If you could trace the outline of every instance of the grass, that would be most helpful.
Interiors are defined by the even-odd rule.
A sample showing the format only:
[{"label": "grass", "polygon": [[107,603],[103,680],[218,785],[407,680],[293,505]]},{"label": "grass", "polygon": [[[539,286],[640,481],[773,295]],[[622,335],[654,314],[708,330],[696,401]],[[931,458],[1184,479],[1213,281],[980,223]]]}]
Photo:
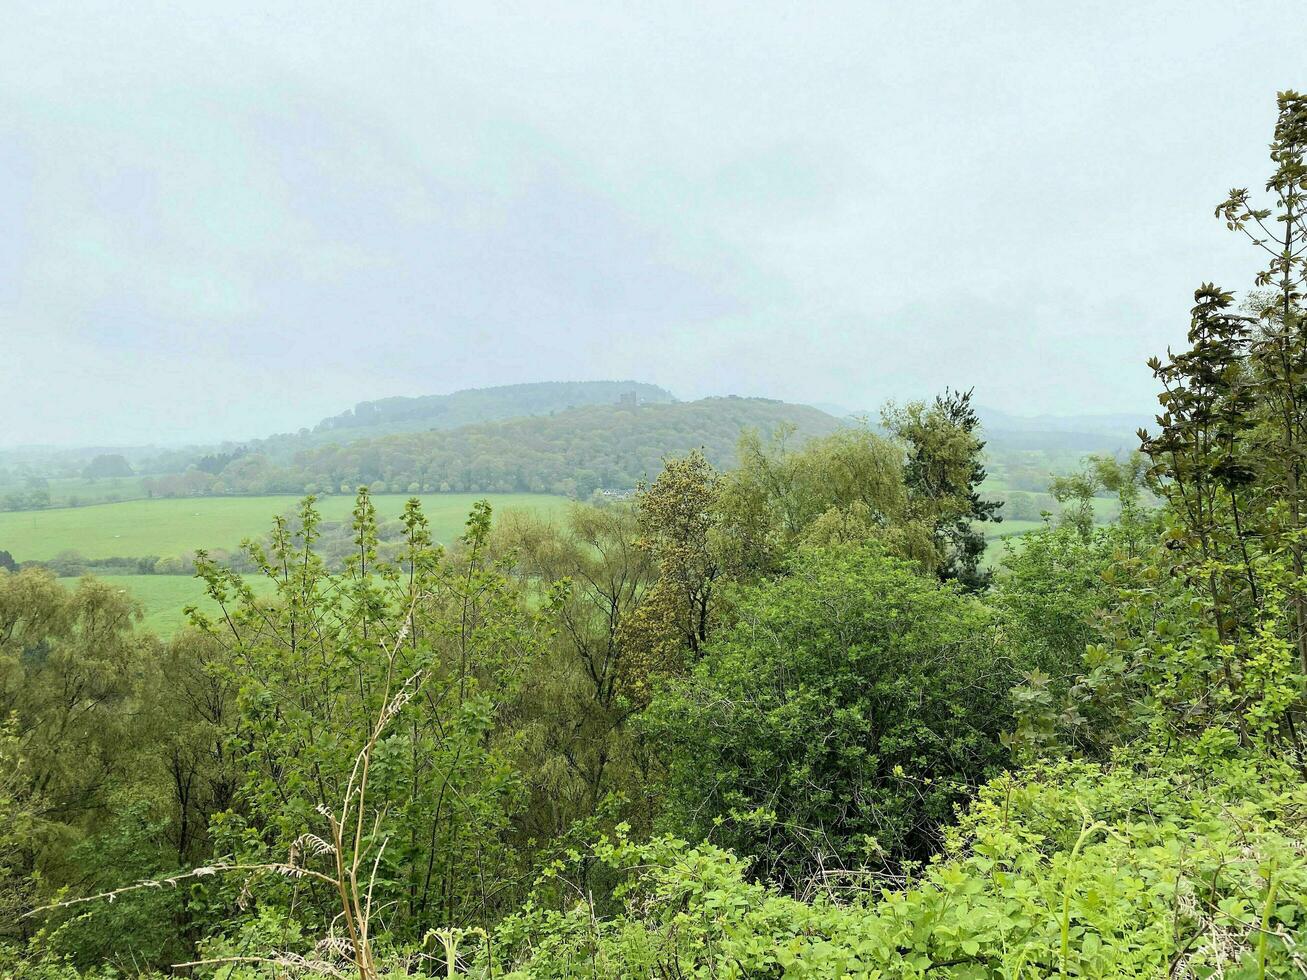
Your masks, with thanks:
[{"label": "grass", "polygon": [[996,524],[987,522],[981,525],[982,529],[987,540],[992,541],[1024,534],[1044,526],[1044,522],[1039,520],[1016,520],[1007,518]]},{"label": "grass", "polygon": [[[143,617],[137,628],[167,638],[186,623],[184,608],[193,604],[206,613],[217,614],[218,606],[204,594],[204,583],[194,577],[177,575],[108,575],[96,577],[101,581],[128,592],[142,605]],[[248,575],[244,578],[258,596],[272,591],[273,582],[261,575]],[[75,588],[80,580],[76,578],[60,578],[59,582],[69,589]]]},{"label": "grass", "polygon": [[[296,498],[285,496],[142,500],[76,508],[0,514],[0,548],[11,551],[17,560],[44,560],[71,549],[89,558],[154,555],[173,556],[201,547],[234,549],[241,539],[266,532],[274,516],[296,507]],[[167,638],[186,623],[184,607],[194,605],[209,613],[218,609],[205,595],[203,583],[194,577],[177,575],[104,575],[99,579],[130,593],[141,605],[144,614],[139,628]],[[440,494],[421,497],[435,539],[447,543],[461,533],[469,510],[476,499],[488,499],[496,511],[513,508],[560,510],[566,501],[557,496],[522,494]],[[335,495],[318,502],[326,521],[348,520],[354,499]],[[384,495],[373,497],[380,519],[397,518],[408,495]],[[272,583],[261,575],[246,575],[245,579],[259,595],[272,591]],[[75,589],[78,578],[62,578],[64,586]]]},{"label": "grass", "polygon": [[[268,531],[274,516],[293,510],[298,500],[290,496],[260,496],[138,500],[81,507],[0,513],[0,550],[8,550],[17,561],[48,560],[65,551],[75,551],[87,558],[175,556],[200,548],[234,550],[243,538],[257,536]],[[555,510],[564,507],[565,498],[540,494],[433,494],[420,497],[435,540],[447,543],[461,534],[470,507],[477,499],[488,499],[494,509],[519,508]],[[331,496],[318,501],[325,521],[348,520],[354,501],[353,497]],[[409,495],[380,495],[373,498],[381,520],[397,518]]]},{"label": "grass", "polygon": [[[45,487],[49,494],[51,507],[77,506],[141,498],[145,496],[143,480],[140,476],[91,479],[79,477],[54,477],[47,480]],[[29,489],[25,480],[20,479],[0,480],[0,499],[11,493],[28,493]]]}]

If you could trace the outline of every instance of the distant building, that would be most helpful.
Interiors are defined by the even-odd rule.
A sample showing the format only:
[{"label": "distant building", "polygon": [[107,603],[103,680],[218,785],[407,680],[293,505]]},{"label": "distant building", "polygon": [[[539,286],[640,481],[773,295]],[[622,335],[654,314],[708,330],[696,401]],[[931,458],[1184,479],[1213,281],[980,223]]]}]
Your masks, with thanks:
[{"label": "distant building", "polygon": [[619,406],[626,408],[636,408],[639,404],[639,396],[637,392],[633,391],[620,393],[618,402]]}]

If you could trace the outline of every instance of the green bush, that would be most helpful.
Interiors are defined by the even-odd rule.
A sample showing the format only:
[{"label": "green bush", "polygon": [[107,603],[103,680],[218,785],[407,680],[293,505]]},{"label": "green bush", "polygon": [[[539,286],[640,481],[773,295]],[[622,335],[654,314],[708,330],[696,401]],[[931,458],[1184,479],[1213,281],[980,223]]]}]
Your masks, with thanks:
[{"label": "green bush", "polygon": [[736,624],[715,638],[689,676],[663,691],[645,719],[650,737],[662,746],[669,766],[665,827],[692,840],[706,837],[757,858],[756,873],[800,887],[815,874],[851,869],[879,860],[924,857],[939,847],[941,829],[969,788],[1000,768],[1005,758],[999,737],[1009,723],[1006,694],[1017,677],[1010,664],[994,655],[991,617],[981,603],[916,572],[914,567],[870,547],[800,551],[787,577],[741,593]]}]

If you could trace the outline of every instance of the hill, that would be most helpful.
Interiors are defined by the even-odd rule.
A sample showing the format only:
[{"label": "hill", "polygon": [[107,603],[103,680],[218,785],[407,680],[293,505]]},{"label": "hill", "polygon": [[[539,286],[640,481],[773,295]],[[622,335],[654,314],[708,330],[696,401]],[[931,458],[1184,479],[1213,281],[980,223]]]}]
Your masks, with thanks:
[{"label": "hill", "polygon": [[[68,448],[35,446],[0,450],[0,512],[118,501],[147,495],[132,474],[159,477],[179,488],[188,469],[199,471],[181,492],[194,494],[232,462],[246,456],[261,456],[284,465],[304,450],[394,434],[440,430],[523,417],[544,416],[588,406],[670,404],[677,400],[668,390],[640,381],[541,382],[459,390],[448,394],[387,398],[364,402],[299,431],[217,445],[85,447]],[[119,464],[106,471],[108,461]]]},{"label": "hill", "polygon": [[584,382],[544,382],[459,390],[449,394],[414,397],[395,397],[361,403],[339,415],[324,420],[315,427],[314,433],[365,430],[369,434],[380,427],[396,431],[423,429],[449,429],[482,422],[551,414],[560,411],[592,405],[616,404],[633,397],[639,404],[675,402],[675,398],[666,390],[654,385],[635,381],[588,381]]},{"label": "hill", "polygon": [[799,439],[833,432],[842,422],[815,408],[766,399],[726,397],[684,402],[585,406],[551,415],[363,439],[306,450],[286,462],[261,452],[234,458],[213,476],[193,470],[176,478],[146,481],[149,492],[161,495],[220,493],[351,493],[359,484],[370,484],[376,492],[537,492],[587,496],[599,487],[625,489],[659,472],[664,458],[701,446],[711,461],[720,466],[732,465],[739,434],[747,428],[769,433],[786,424],[794,426]]},{"label": "hill", "polygon": [[[1087,453],[1116,453],[1138,449],[1137,429],[1155,426],[1154,418],[1146,413],[1114,413],[1067,415],[1045,414],[1024,416],[988,407],[977,406],[986,442],[991,450],[1075,453],[1076,459]],[[867,418],[874,424],[880,415],[879,410],[862,409],[856,410],[830,403],[818,403],[817,407],[839,418]]]},{"label": "hill", "polygon": [[551,382],[553,381],[464,389],[445,394],[405,397],[401,396],[361,402],[339,414],[321,420],[311,428],[246,442],[245,450],[282,458],[309,448],[404,433],[455,429],[470,425],[527,417],[546,416],[582,407],[623,404],[667,404],[677,401],[670,392],[656,385],[634,381]]},{"label": "hill", "polygon": [[1028,416],[1011,414],[994,408],[980,407],[978,411],[987,427],[995,431],[1015,432],[1020,431],[1096,433],[1102,435],[1132,435],[1140,427],[1154,424],[1152,416],[1146,413],[1110,413],[1067,415],[1044,414]]},{"label": "hill", "polygon": [[1154,425],[1152,417],[1143,413],[1135,414],[1047,415],[1018,416],[990,408],[979,408],[980,415],[990,447],[1014,450],[1071,451],[1081,454],[1091,452],[1118,452],[1138,449],[1137,429]]}]

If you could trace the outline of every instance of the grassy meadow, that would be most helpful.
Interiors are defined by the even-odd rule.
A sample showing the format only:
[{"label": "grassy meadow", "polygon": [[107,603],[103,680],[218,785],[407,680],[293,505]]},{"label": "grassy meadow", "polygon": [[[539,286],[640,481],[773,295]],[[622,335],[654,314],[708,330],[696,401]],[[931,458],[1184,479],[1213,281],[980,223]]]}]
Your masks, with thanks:
[{"label": "grassy meadow", "polygon": [[[75,551],[87,558],[174,556],[200,548],[234,550],[242,539],[266,533],[276,515],[292,511],[299,503],[294,496],[278,496],[189,498],[138,500],[81,507],[0,513],[0,550],[8,550],[17,561],[48,560],[66,551]],[[433,494],[420,497],[436,541],[449,542],[461,533],[470,508],[477,499],[488,499],[496,511],[515,508],[558,510],[565,506],[565,498],[541,494]],[[341,495],[323,498],[317,503],[325,521],[348,520],[355,498]],[[381,520],[398,518],[409,495],[380,495],[373,498]]]},{"label": "grassy meadow", "polygon": [[[291,496],[263,496],[138,500],[79,507],[0,513],[0,550],[8,550],[17,561],[49,560],[63,552],[75,551],[88,558],[159,556],[173,557],[198,548],[235,550],[242,539],[266,533],[274,516],[293,510],[299,501]],[[199,579],[185,575],[102,575],[100,579],[128,592],[141,604],[143,615],[140,627],[163,636],[170,635],[187,622],[183,611],[188,604],[216,612]],[[563,497],[534,494],[436,494],[421,497],[435,539],[446,544],[461,534],[470,508],[477,499],[488,499],[496,512],[512,509],[559,511],[567,504]],[[331,496],[318,501],[325,521],[348,520],[355,500],[351,497]],[[398,517],[409,495],[381,495],[373,498],[382,520]],[[247,575],[246,579],[258,593],[270,592],[273,584],[259,575]],[[59,579],[67,588],[75,588],[79,578],[69,577]]]},{"label": "grassy meadow", "polygon": [[[138,476],[124,477],[105,477],[93,479],[81,477],[52,477],[45,480],[44,489],[49,493],[49,505],[53,507],[72,507],[140,498],[145,498],[144,480]],[[26,481],[18,477],[0,478],[0,500],[10,493],[24,493],[30,489]]]},{"label": "grassy meadow", "polygon": [[1021,535],[1037,529],[1043,526],[1044,522],[1037,520],[1014,520],[1006,518],[998,523],[991,523],[987,522],[981,525],[987,540],[992,541]]},{"label": "grassy meadow", "polygon": [[[143,617],[137,627],[166,638],[186,623],[185,608],[193,604],[205,612],[217,614],[218,606],[205,595],[203,582],[191,576],[175,575],[105,575],[96,577],[101,581],[128,592],[141,606]],[[244,578],[256,594],[263,595],[272,592],[273,582],[262,575],[248,575]],[[59,579],[60,583],[72,590],[81,579],[69,577]]]}]

